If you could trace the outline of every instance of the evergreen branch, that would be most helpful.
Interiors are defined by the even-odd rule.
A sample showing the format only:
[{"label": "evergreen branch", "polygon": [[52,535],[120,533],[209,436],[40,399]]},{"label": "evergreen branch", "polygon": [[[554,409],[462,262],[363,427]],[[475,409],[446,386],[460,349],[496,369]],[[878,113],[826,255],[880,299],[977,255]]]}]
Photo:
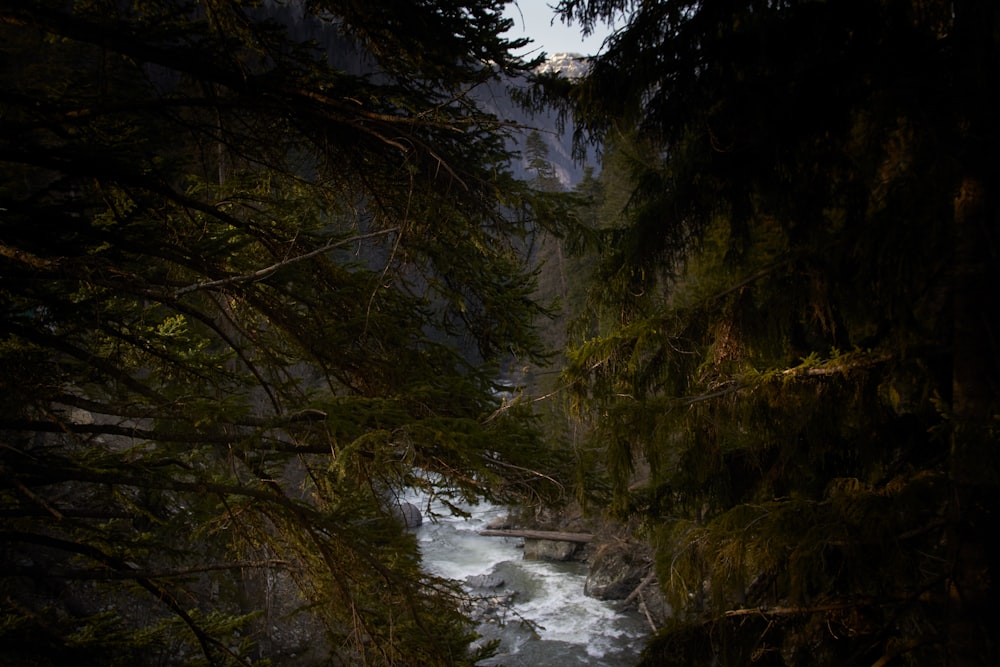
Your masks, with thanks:
[{"label": "evergreen branch", "polygon": [[104,435],[124,437],[134,439],[167,442],[183,442],[230,443],[233,439],[233,435],[215,435],[200,433],[166,433],[137,426],[123,426],[115,424],[100,424],[63,421],[51,421],[23,419],[0,420],[0,430],[45,433],[67,433],[85,435]]},{"label": "evergreen branch", "polygon": [[190,378],[195,378],[209,383],[213,379],[209,374],[193,365],[189,365],[181,358],[172,354],[169,346],[162,345],[158,346],[155,339],[147,340],[127,332],[129,325],[121,322],[113,322],[109,317],[94,326],[94,330],[106,334],[108,338],[116,340],[127,345],[140,354],[161,362],[187,374]]},{"label": "evergreen branch", "polygon": [[769,618],[802,615],[806,615],[864,607],[879,606],[885,606],[891,602],[879,602],[867,599],[848,601],[811,606],[783,607],[763,607],[731,610],[725,611],[722,615],[726,618],[758,615]]},{"label": "evergreen branch", "polygon": [[[189,315],[201,322],[217,335],[236,355],[257,381],[259,387],[263,389],[276,412],[281,412],[280,404],[270,384],[265,380],[264,375],[256,363],[252,360],[243,346],[238,344],[234,336],[219,321],[196,308],[187,306],[178,300],[159,295],[156,297],[164,301],[169,301],[168,305],[181,313]],[[241,334],[249,339],[253,339],[230,315],[230,309],[222,306],[216,299],[212,300],[218,307],[217,312]]]},{"label": "evergreen branch", "polygon": [[45,499],[37,495],[26,486],[20,480],[6,472],[6,466],[0,466],[0,470],[3,474],[3,478],[29,500],[43,509],[58,521],[62,521],[65,516],[62,512]]},{"label": "evergreen branch", "polygon": [[60,351],[94,368],[102,373],[110,380],[120,382],[140,395],[160,403],[168,403],[167,399],[156,391],[132,377],[126,371],[87,351],[79,348],[69,343],[62,337],[48,334],[36,329],[25,327],[8,320],[5,324],[8,330],[23,339],[47,348]]},{"label": "evergreen branch", "polygon": [[768,265],[747,276],[742,280],[726,289],[711,296],[707,301],[718,301],[735,292],[736,292],[792,262],[794,258],[788,257]]},{"label": "evergreen branch", "polygon": [[[68,394],[64,394],[53,398],[54,403],[77,407],[93,413],[128,419],[159,420],[172,420],[187,423],[191,419],[180,416],[173,411],[159,411],[152,408],[140,409],[125,405],[115,406]],[[280,428],[289,425],[327,420],[327,413],[317,409],[306,408],[289,414],[281,414],[271,417],[242,416],[235,419],[213,420],[216,425],[265,429]],[[109,435],[125,435],[153,440],[162,439],[157,431],[141,431],[137,428],[102,425],[125,430],[103,433]],[[23,430],[15,421],[0,422],[0,429],[13,430]],[[302,447],[285,443],[288,451],[304,451]],[[179,411],[184,409],[183,400],[179,400],[172,404]],[[80,424],[73,422],[65,422],[72,430]],[[24,422],[25,430],[35,428]],[[32,423],[39,424],[50,423],[38,421]],[[316,451],[329,452],[328,448]],[[276,441],[275,445],[282,444]]]},{"label": "evergreen branch", "polygon": [[[14,541],[34,544],[81,555],[124,573],[132,572],[138,569],[133,564],[106,553],[94,545],[43,535],[19,531],[0,531],[0,541]],[[210,636],[183,608],[173,594],[147,576],[135,576],[133,580],[162,602],[187,625],[197,639],[206,658],[212,663],[212,646],[219,648],[239,663],[248,667],[252,667],[250,663],[237,655],[218,640]]]},{"label": "evergreen branch", "polygon": [[12,596],[9,595],[4,598],[4,602],[17,612],[22,618],[29,619],[34,623],[36,627],[41,629],[51,637],[59,641],[63,641],[66,633],[61,629],[54,625],[47,619],[36,612],[15,600]]},{"label": "evergreen branch", "polygon": [[398,226],[387,229],[355,236],[335,242],[328,243],[311,251],[286,259],[248,274],[239,275],[216,280],[197,283],[192,284],[174,291],[172,297],[177,298],[185,294],[199,290],[213,289],[219,287],[247,282],[253,282],[261,280],[281,268],[316,256],[333,249],[368,239],[393,233],[399,231]]},{"label": "evergreen branch", "polygon": [[57,261],[47,258],[43,258],[20,248],[12,247],[0,241],[0,257],[20,263],[35,269],[47,271],[52,269],[57,265]]},{"label": "evergreen branch", "polygon": [[[136,514],[122,511],[94,510],[90,509],[76,509],[58,506],[57,511],[63,518],[92,519],[106,520],[119,519],[133,520],[138,518]],[[0,517],[11,518],[43,517],[52,516],[52,512],[45,509],[28,507],[12,508],[7,507],[0,510]]]},{"label": "evergreen branch", "polygon": [[365,317],[364,333],[367,335],[369,327],[372,308],[376,297],[393,263],[403,239],[403,231],[406,227],[410,216],[410,209],[412,204],[414,188],[413,182],[414,177],[411,171],[409,178],[409,185],[407,190],[406,199],[402,220],[398,226],[399,232],[396,237],[379,278],[375,283],[368,301]]},{"label": "evergreen branch", "polygon": [[749,386],[747,382],[740,380],[734,380],[727,387],[705,394],[680,397],[671,402],[680,407],[685,407],[731,394],[739,391]]},{"label": "evergreen branch", "polygon": [[181,193],[166,183],[154,177],[143,175],[130,165],[114,163],[110,158],[105,157],[98,161],[89,156],[51,150],[45,151],[40,147],[33,146],[16,150],[0,149],[0,160],[18,164],[29,165],[49,169],[69,175],[93,178],[102,181],[113,182],[123,187],[130,185],[160,196],[186,210],[203,213],[237,229],[249,230],[250,225],[239,218],[223,211],[215,205],[201,201]]},{"label": "evergreen branch", "polygon": [[119,405],[113,405],[71,394],[61,394],[52,398],[53,404],[71,406],[96,414],[108,415],[122,418],[145,419],[176,419],[177,417],[167,412],[154,412],[152,407],[142,406],[137,406],[133,404]]},{"label": "evergreen branch", "polygon": [[166,579],[182,577],[210,572],[249,569],[281,569],[290,565],[289,560],[269,559],[260,561],[236,561],[228,563],[218,563],[179,568],[171,568],[160,570],[145,570],[134,568],[123,570],[115,570],[103,569],[99,570],[85,569],[65,570],[33,567],[21,568],[0,572],[0,576],[37,576],[84,581],[97,580],[130,580],[142,578],[151,579]]},{"label": "evergreen branch", "polygon": [[[860,353],[851,360],[845,361],[846,355],[814,365],[806,362],[798,366],[775,372],[783,377],[824,377],[876,365],[892,359],[891,355],[887,353],[874,355]],[[731,380],[726,387],[705,394],[685,396],[668,401],[678,407],[685,407],[731,394],[752,386],[751,382],[743,378]]]},{"label": "evergreen branch", "polygon": [[798,366],[780,371],[781,375],[785,377],[814,377],[829,376],[846,373],[853,370],[862,369],[892,360],[893,356],[888,353],[875,354],[860,352],[855,354],[847,354],[815,364],[810,363],[810,360],[805,360]]},{"label": "evergreen branch", "polygon": [[[0,420],[0,430],[45,433],[64,433],[82,435],[102,435],[122,437],[138,440],[161,442],[231,445],[248,434],[192,432],[180,432],[114,424],[102,424],[22,419]],[[271,437],[262,437],[266,451],[301,453],[315,453],[322,454],[331,452],[329,446],[315,446],[301,445]],[[279,427],[284,424],[300,421],[306,422],[324,418],[321,411],[303,411],[284,420],[274,421],[262,421],[258,424],[227,424],[234,426],[244,425],[248,427]]]},{"label": "evergreen branch", "polygon": [[[819,363],[815,365],[807,362],[795,367],[776,371],[781,377],[824,377],[876,365],[892,359],[891,355],[887,353],[879,354],[858,353],[857,355],[851,355],[852,359],[845,360],[845,355]],[[685,396],[674,399],[671,402],[678,406],[685,407],[731,394],[752,386],[751,382],[745,379],[739,378],[730,381],[726,387],[705,394]]]},{"label": "evergreen branch", "polygon": [[[499,407],[487,417],[483,421],[484,424],[489,423],[512,408],[521,404],[524,397],[523,394],[519,394],[508,402],[505,398]],[[548,400],[556,395],[573,387],[574,382],[566,382],[547,393],[527,399],[529,403],[539,403]],[[544,375],[542,372],[536,375]]]},{"label": "evergreen branch", "polygon": [[[81,42],[93,44],[130,57],[160,65],[178,72],[185,72],[205,81],[213,82],[254,99],[270,101],[277,111],[299,100],[308,105],[301,111],[308,115],[316,115],[348,126],[355,130],[369,135],[404,153],[409,152],[406,146],[376,130],[373,126],[401,124],[427,127],[433,125],[424,118],[378,113],[347,104],[351,98],[337,99],[300,85],[279,85],[269,89],[269,81],[273,78],[269,72],[252,75],[241,69],[219,66],[209,53],[191,53],[169,46],[162,46],[144,41],[122,26],[109,22],[86,20],[57,11],[42,11],[35,7],[22,7],[23,3],[16,3],[9,14],[0,15],[0,21],[33,25],[48,32]],[[461,131],[446,124],[434,124],[447,129]]]},{"label": "evergreen branch", "polygon": [[547,480],[560,489],[561,492],[565,492],[565,488],[563,484],[551,476],[536,470],[520,466],[485,455],[480,456],[485,462],[509,469],[527,473],[532,476]]},{"label": "evergreen branch", "polygon": [[77,466],[69,461],[63,461],[64,465],[56,468],[56,461],[51,457],[46,465],[26,463],[20,465],[21,476],[34,475],[45,484],[73,481],[185,492],[200,494],[211,493],[220,497],[239,496],[261,501],[266,505],[279,506],[312,525],[316,524],[320,513],[315,508],[289,497],[264,479],[257,479],[266,488],[254,487],[247,484],[230,484],[202,479],[186,480],[169,477],[163,474],[133,466],[125,470],[104,470]]},{"label": "evergreen branch", "polygon": [[929,636],[919,637],[894,644],[887,645],[885,654],[871,665],[871,667],[887,667],[894,662],[901,656],[927,644],[935,643],[941,641],[936,635],[927,635]]}]

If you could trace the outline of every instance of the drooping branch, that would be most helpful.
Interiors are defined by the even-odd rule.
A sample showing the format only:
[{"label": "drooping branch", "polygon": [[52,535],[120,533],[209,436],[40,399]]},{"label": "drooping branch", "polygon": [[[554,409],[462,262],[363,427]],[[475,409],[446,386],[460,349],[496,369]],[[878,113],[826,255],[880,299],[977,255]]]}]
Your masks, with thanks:
[{"label": "drooping branch", "polygon": [[313,250],[281,261],[248,274],[243,274],[222,279],[195,283],[176,290],[171,295],[174,299],[186,294],[195,291],[213,289],[225,286],[262,280],[281,268],[316,256],[336,248],[372,238],[386,235],[399,231],[398,226],[387,229],[355,236],[335,242],[331,242]]},{"label": "drooping branch", "polygon": [[813,364],[805,362],[799,366],[781,371],[783,377],[816,377],[843,374],[856,370],[862,370],[891,360],[893,356],[888,353],[873,353],[861,352]]},{"label": "drooping branch", "polygon": [[[168,406],[161,406],[157,409],[136,407],[127,405],[116,406],[70,394],[63,394],[53,398],[55,403],[80,408],[94,413],[125,418],[142,419],[181,420],[180,416]],[[274,417],[256,417],[252,415],[242,416],[226,421],[226,423],[239,427],[274,428],[298,423],[320,421],[327,418],[327,414],[320,410],[307,408],[291,413]]]},{"label": "drooping branch", "polygon": [[11,332],[25,340],[47,348],[60,351],[67,355],[93,367],[102,373],[110,380],[121,383],[142,396],[160,403],[165,403],[169,402],[166,398],[147,385],[140,382],[131,376],[122,369],[107,361],[69,343],[61,337],[45,333],[37,329],[30,329],[8,321],[6,326]]},{"label": "drooping branch", "polygon": [[192,575],[218,571],[228,571],[248,569],[284,569],[290,565],[290,561],[277,559],[251,561],[236,561],[221,563],[212,563],[187,567],[147,570],[132,568],[126,570],[108,569],[70,569],[46,568],[42,573],[35,567],[19,568],[0,573],[0,576],[34,576],[43,575],[49,578],[53,578],[86,581],[97,581],[182,578]]},{"label": "drooping branch", "polygon": [[[106,553],[94,545],[43,535],[21,531],[1,531],[0,536],[0,543],[19,542],[29,543],[78,554],[122,573],[128,573],[136,569],[129,563],[119,558]],[[239,664],[251,667],[251,663],[239,656],[203,629],[181,605],[174,595],[150,577],[140,575],[127,578],[132,579],[170,609],[194,634],[206,658],[212,663],[213,647],[223,651]]]},{"label": "drooping branch", "polygon": [[[202,431],[178,432],[167,429],[157,429],[143,428],[137,425],[126,426],[115,424],[103,424],[20,419],[0,420],[0,431],[19,431],[39,433],[64,433],[80,435],[101,435],[164,443],[212,444],[230,446],[250,434],[212,433]],[[258,435],[262,443],[260,449],[269,451],[302,454],[330,454],[330,444],[314,445],[304,445],[271,436]],[[243,423],[234,423],[226,425],[264,428],[287,426],[295,422],[307,422],[325,419],[325,414],[320,411],[308,410],[290,415],[286,418],[252,424],[247,421]]]},{"label": "drooping branch", "polygon": [[762,616],[768,618],[804,615],[808,615],[878,605],[873,600],[853,600],[842,602],[811,606],[783,607],[765,607],[730,610],[723,613],[724,617]]}]

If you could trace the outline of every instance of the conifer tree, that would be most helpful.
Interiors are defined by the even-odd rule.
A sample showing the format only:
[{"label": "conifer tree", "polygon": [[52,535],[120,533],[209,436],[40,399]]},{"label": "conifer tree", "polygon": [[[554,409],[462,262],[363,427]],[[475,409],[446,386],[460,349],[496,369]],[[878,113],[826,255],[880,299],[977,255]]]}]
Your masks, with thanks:
[{"label": "conifer tree", "polygon": [[578,128],[608,140],[632,187],[618,225],[609,229],[594,302],[599,326],[576,342],[566,373],[579,415],[592,425],[592,447],[601,447],[618,513],[643,519],[658,553],[658,577],[677,614],[649,646],[645,664],[886,665],[988,665],[998,661],[998,613],[992,604],[999,556],[989,532],[997,509],[1000,358],[996,334],[998,183],[986,157],[996,153],[995,103],[985,95],[1000,67],[1000,13],[992,3],[860,0],[849,2],[650,2],[563,0],[564,16],[588,25],[629,14],[583,82],[568,93]]},{"label": "conifer tree", "polygon": [[40,2],[14,0],[0,5],[0,476],[0,662],[7,664],[250,664],[258,660],[348,664],[467,665],[470,630],[451,585],[422,573],[415,542],[394,515],[399,491],[413,485],[452,499],[544,493],[545,480],[528,469],[543,463],[533,425],[514,409],[499,412],[493,368],[505,357],[529,359],[541,349],[529,324],[537,314],[533,278],[518,250],[538,198],[510,176],[503,121],[480,110],[469,93],[492,78],[532,67],[511,54],[501,2],[266,3],[199,0]]}]

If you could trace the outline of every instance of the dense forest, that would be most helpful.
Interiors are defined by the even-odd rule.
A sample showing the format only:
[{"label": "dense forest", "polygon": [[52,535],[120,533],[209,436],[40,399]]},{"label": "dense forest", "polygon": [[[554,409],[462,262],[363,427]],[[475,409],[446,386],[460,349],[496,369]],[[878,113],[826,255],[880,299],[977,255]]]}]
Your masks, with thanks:
[{"label": "dense forest", "polygon": [[564,371],[569,410],[590,425],[587,469],[607,473],[607,486],[589,489],[619,514],[639,520],[656,551],[659,582],[677,614],[647,647],[648,665],[997,665],[996,549],[992,534],[996,519],[1000,349],[997,310],[998,259],[997,106],[992,96],[1000,63],[1000,8],[993,3],[886,0],[815,2],[738,0],[647,2],[564,0],[559,9],[586,29],[628,15],[582,83],[569,93],[553,84],[551,96],[564,99],[584,140],[605,139],[604,178],[616,217],[604,217],[598,280]]},{"label": "dense forest", "polygon": [[520,251],[525,234],[566,217],[510,175],[505,122],[482,111],[471,96],[477,88],[534,66],[512,56],[496,3],[388,2],[371,3],[127,2],[2,2],[0,187],[0,379],[2,383],[0,660],[5,664],[251,664],[261,660],[342,664],[469,664],[470,627],[459,610],[457,587],[422,573],[414,540],[398,519],[397,493],[413,486],[451,498],[491,497],[509,502],[548,494],[551,484],[529,470],[546,465],[536,425],[522,408],[497,409],[500,364],[543,354],[533,323],[548,313],[532,296],[534,278]]},{"label": "dense forest", "polygon": [[[655,584],[673,611],[645,646],[642,665],[993,665],[1000,662],[1000,616],[995,600],[1000,372],[997,149],[1000,6],[975,0],[560,0],[555,16],[585,32],[615,28],[582,79],[535,73],[541,61],[514,56],[525,43],[507,38],[506,1],[0,0],[0,618],[0,663],[14,665],[473,665],[493,649],[477,642],[458,583],[429,575],[401,516],[400,494],[414,488],[453,504],[480,498],[517,507],[557,508],[572,501],[596,519],[617,523],[655,554]],[[520,105],[572,127],[579,156],[598,151],[602,162],[570,190],[559,179],[540,130],[481,101],[514,80]]]}]

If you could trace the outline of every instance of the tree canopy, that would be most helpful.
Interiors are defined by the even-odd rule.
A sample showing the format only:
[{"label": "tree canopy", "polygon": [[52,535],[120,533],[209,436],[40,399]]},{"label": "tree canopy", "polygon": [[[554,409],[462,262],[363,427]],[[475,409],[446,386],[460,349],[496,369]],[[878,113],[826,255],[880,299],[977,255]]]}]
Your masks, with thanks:
[{"label": "tree canopy", "polygon": [[[995,591],[1000,359],[996,320],[998,202],[995,83],[1000,62],[1000,8],[975,0],[560,0],[556,10],[589,32],[601,21],[623,21],[580,81],[542,76],[537,96],[571,113],[579,140],[603,145],[603,172],[570,197],[558,195],[540,134],[525,146],[537,188],[511,177],[508,125],[475,102],[477,89],[535,66],[510,54],[524,44],[505,39],[504,1],[268,2],[205,0],[5,0],[0,7],[0,555],[0,659],[15,664],[225,664],[282,663],[449,665],[475,663],[458,588],[421,571],[417,546],[398,516],[400,490],[414,486],[447,499],[544,497],[560,462],[579,461],[582,496],[641,527],[656,550],[658,580],[676,615],[649,643],[644,664],[883,665],[991,665],[1000,659]],[[501,402],[500,367],[546,357],[533,322],[546,314],[528,254],[540,228],[558,233],[572,202],[588,201],[601,257],[560,378],[577,423],[554,430],[567,453],[543,445],[529,401]],[[559,294],[575,304],[588,258],[566,261],[556,240]]]},{"label": "tree canopy", "polygon": [[[541,350],[530,323],[545,310],[533,299],[534,277],[517,249],[532,220],[536,195],[510,177],[505,125],[474,102],[475,87],[534,65],[510,55],[521,43],[504,38],[503,2],[333,2],[275,3],[162,0],[60,2],[10,0],[0,6],[0,382],[5,399],[0,410],[0,660],[14,664],[252,663],[265,657],[279,663],[289,650],[332,664],[466,664],[470,629],[458,609],[455,588],[420,571],[416,545],[393,512],[401,489],[411,485],[446,496],[507,498],[546,493],[534,426],[514,408],[498,412],[496,369],[507,359],[530,359]],[[300,619],[305,637],[278,636],[278,619]]]},{"label": "tree canopy", "polygon": [[558,10],[587,29],[602,21],[627,15],[579,85],[552,90],[569,106],[583,140],[605,141],[604,181],[630,186],[616,217],[605,217],[603,256],[583,334],[570,352],[565,381],[573,387],[573,409],[593,427],[584,462],[608,473],[610,499],[620,515],[641,519],[658,552],[658,577],[677,614],[647,650],[646,664],[884,665],[889,664],[987,665],[998,659],[995,589],[998,555],[990,533],[997,506],[1000,357],[996,327],[997,241],[996,104],[989,95],[1000,64],[1000,13],[991,3],[878,0],[819,2],[734,0],[665,2],[563,0]]}]

